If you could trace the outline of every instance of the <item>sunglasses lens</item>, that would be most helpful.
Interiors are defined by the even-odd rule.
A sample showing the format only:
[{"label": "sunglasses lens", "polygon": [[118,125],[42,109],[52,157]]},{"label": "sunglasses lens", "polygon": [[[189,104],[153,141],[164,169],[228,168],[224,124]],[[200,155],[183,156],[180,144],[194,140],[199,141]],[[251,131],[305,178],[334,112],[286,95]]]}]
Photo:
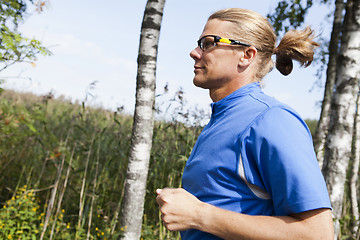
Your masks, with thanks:
[{"label": "sunglasses lens", "polygon": [[205,51],[208,50],[216,45],[215,40],[214,42],[214,37],[210,36],[206,36],[202,38],[198,41],[198,43],[199,47],[203,50]]}]

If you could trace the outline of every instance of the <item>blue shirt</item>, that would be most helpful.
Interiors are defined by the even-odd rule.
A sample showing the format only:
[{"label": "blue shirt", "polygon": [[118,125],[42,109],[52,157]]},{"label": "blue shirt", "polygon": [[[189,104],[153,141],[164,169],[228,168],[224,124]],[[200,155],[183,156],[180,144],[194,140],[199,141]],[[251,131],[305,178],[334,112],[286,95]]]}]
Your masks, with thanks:
[{"label": "blue shirt", "polygon": [[[266,95],[262,92],[258,83],[252,83],[241,88],[219,101],[212,104],[212,113],[210,121],[199,136],[185,167],[181,186],[200,200],[221,208],[250,215],[264,215],[273,216],[287,215],[322,208],[331,208],[330,202],[325,183],[317,162],[313,147],[311,135],[305,123],[297,113],[288,106]],[[193,229],[181,232],[182,239],[186,240],[215,239],[221,239],[213,235]]]}]

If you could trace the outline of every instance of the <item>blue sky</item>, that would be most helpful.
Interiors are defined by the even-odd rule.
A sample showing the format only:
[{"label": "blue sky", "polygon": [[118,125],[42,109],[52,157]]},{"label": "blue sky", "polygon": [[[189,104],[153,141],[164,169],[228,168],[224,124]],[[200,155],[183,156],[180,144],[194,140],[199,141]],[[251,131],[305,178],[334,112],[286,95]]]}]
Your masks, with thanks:
[{"label": "blue sky", "polygon": [[[39,57],[35,67],[27,63],[15,65],[0,73],[0,78],[7,79],[4,87],[24,91],[29,91],[40,94],[44,94],[51,91],[57,96],[62,95],[71,100],[84,100],[88,90],[94,97],[88,97],[89,103],[115,109],[120,106],[124,106],[126,112],[133,113],[135,97],[137,58],[140,30],[146,0],[125,1],[121,0],[50,0],[50,4],[44,12],[40,14],[34,12],[19,29],[28,37],[35,37],[43,42],[54,54],[49,57]],[[208,16],[216,10],[229,7],[238,7],[252,9],[266,16],[277,4],[276,0],[265,1],[261,0],[244,1],[236,0],[185,0],[179,1],[167,0],[165,7],[159,46],[157,73],[157,90],[159,94],[167,82],[170,90],[169,97],[182,87],[189,106],[196,106],[201,109],[208,111],[211,100],[208,95],[208,91],[194,87],[192,83],[194,62],[189,56],[189,52],[196,47],[196,42],[201,33]],[[274,69],[265,79],[266,84],[264,91],[270,95],[290,105],[304,118],[317,119],[320,113],[320,107],[315,104],[322,99],[324,89],[319,89],[309,92],[316,80],[314,67],[300,68],[296,62],[295,69],[291,75],[284,77]],[[327,21],[324,15],[331,10],[316,7],[309,13],[307,23],[313,27],[318,33],[329,34],[331,19]],[[94,89],[89,89],[90,83],[97,81]]]}]

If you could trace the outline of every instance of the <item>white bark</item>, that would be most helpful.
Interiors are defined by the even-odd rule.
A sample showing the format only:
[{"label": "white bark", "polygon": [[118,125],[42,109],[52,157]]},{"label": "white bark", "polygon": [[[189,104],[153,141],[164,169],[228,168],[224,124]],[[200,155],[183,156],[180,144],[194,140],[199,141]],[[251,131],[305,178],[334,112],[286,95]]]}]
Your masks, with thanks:
[{"label": "white bark", "polygon": [[352,158],[353,162],[351,171],[350,186],[351,205],[352,211],[353,216],[352,229],[353,238],[356,239],[356,237],[359,227],[359,214],[358,201],[357,186],[359,170],[360,156],[360,121],[359,117],[360,111],[359,106],[360,108],[360,97],[358,94],[357,101],[357,109],[355,118],[354,123],[354,137],[355,143],[353,149],[353,156]]},{"label": "white bark", "polygon": [[349,0],[346,12],[342,37],[342,43],[339,57],[336,81],[336,90],[333,96],[332,103],[331,117],[328,136],[325,148],[325,156],[323,168],[324,175],[329,192],[330,198],[332,204],[335,223],[335,237],[340,233],[339,222],[342,215],[342,208],[344,192],[344,187],[346,180],[346,173],[351,155],[351,151],[353,128],[354,120],[356,109],[356,101],[359,90],[360,64],[360,8],[360,0]]},{"label": "white bark", "polygon": [[328,130],[330,119],[330,110],[331,100],[335,83],[336,75],[336,60],[338,55],[341,26],[343,19],[344,0],[335,0],[335,7],[333,24],[330,42],[329,45],[329,58],[326,75],[326,81],[322,106],[320,117],[314,138],[314,146],[320,168],[322,168],[323,163],[324,159],[324,147]]},{"label": "white bark", "polygon": [[137,86],[136,93],[136,101],[132,134],[129,160],[125,185],[121,218],[121,226],[124,230],[121,239],[128,240],[136,240],[140,239],[145,196],[146,190],[146,184],[148,172],[154,121],[153,112],[155,100],[156,61],[157,57],[158,44],[165,0],[148,0],[146,6],[141,31],[138,61]]}]

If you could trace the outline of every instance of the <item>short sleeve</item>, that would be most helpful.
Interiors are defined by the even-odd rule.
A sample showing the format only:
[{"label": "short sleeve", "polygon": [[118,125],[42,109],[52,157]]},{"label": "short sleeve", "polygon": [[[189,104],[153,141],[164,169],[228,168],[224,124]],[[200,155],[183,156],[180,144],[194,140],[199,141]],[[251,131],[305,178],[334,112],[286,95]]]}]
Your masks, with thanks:
[{"label": "short sleeve", "polygon": [[246,158],[248,164],[244,167],[246,176],[250,182],[256,184],[260,181],[264,188],[270,195],[274,204],[275,215],[287,215],[320,208],[331,208],[327,189],[314,152],[311,135],[304,121],[295,113],[287,109],[278,107],[269,109],[259,116],[251,125],[244,138],[244,149],[242,156]]}]

